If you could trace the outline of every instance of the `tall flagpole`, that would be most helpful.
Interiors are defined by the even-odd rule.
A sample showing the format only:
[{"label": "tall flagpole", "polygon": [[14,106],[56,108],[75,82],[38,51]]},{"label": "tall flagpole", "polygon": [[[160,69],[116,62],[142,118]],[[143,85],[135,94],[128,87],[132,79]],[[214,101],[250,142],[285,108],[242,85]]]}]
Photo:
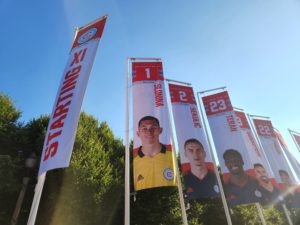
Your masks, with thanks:
[{"label": "tall flagpole", "polygon": [[[41,196],[45,181],[47,172],[45,172],[38,177],[38,179],[37,183],[35,187],[35,192],[32,205],[31,208],[28,220],[27,225],[34,225],[36,220],[37,213],[40,201]],[[74,43],[76,36],[79,31],[79,27],[76,27],[75,30],[73,40],[72,44],[73,43]]]},{"label": "tall flagpole", "polygon": [[[197,92],[198,103],[200,107],[200,111],[204,128],[209,146],[212,157],[214,164],[214,169],[216,176],[218,184],[220,188],[221,197],[225,212],[226,218],[228,225],[232,225],[229,209],[226,199],[220,176],[216,163],[216,161],[212,147],[211,139],[210,138],[208,134],[208,131],[204,117],[204,114],[201,105],[199,94],[203,93],[205,92]],[[224,89],[223,87],[220,89]]]},{"label": "tall flagpole", "polygon": [[263,210],[260,204],[261,203],[255,203],[257,209],[259,214],[260,219],[263,225],[267,225],[264,217]]},{"label": "tall flagpole", "polygon": [[38,181],[35,187],[35,192],[32,205],[31,204],[31,208],[28,220],[27,225],[34,225],[35,223],[38,209],[42,192],[46,177],[46,172],[45,172],[38,177]]},{"label": "tall flagpole", "polygon": [[130,225],[130,163],[129,144],[129,61],[130,59],[128,57],[127,61],[126,70],[127,68],[126,75],[126,123],[125,152],[125,182],[124,205],[124,211],[125,209],[124,215],[125,213],[124,220],[124,224],[126,225]]},{"label": "tall flagpole", "polygon": [[[172,122],[171,124],[171,115],[170,104],[168,104],[169,122],[169,123],[171,127],[171,134],[173,147],[174,151],[172,155],[176,170],[177,185],[178,189],[179,196],[183,222],[184,225],[188,225],[188,223],[186,211],[184,200],[182,187],[180,175],[179,170],[178,163],[176,155],[177,150],[175,146],[174,137],[174,127]],[[167,95],[167,99],[169,99],[169,95]],[[166,81],[171,81],[168,79],[166,79]],[[168,103],[170,102],[169,100]]]},{"label": "tall flagpole", "polygon": [[[253,125],[252,121],[250,117],[258,117],[266,119],[269,119],[269,117],[265,117],[253,115],[247,114],[247,115],[251,129],[253,134],[254,134],[258,144],[259,144],[260,147],[266,159],[268,159],[261,143]],[[288,221],[288,223],[289,225],[293,225],[292,221],[289,214],[288,210],[285,204],[286,203],[283,203],[281,204],[285,215]]]}]

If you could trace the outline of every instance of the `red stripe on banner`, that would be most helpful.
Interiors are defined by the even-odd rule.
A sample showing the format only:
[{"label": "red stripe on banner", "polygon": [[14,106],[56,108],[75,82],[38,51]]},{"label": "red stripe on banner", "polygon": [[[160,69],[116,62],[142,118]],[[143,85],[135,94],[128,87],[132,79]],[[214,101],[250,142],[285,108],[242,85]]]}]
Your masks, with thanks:
[{"label": "red stripe on banner", "polygon": [[237,115],[237,120],[241,128],[246,128],[250,129],[250,127],[245,114],[244,112],[236,111],[235,110],[236,117]]},{"label": "red stripe on banner", "polygon": [[104,17],[104,18],[96,22],[91,24],[84,28],[80,30],[77,34],[73,44],[72,49],[89,41],[94,39],[101,38],[104,28],[106,21],[106,17]]},{"label": "red stripe on banner", "polygon": [[229,96],[227,91],[223,91],[225,92],[222,92],[208,96],[203,97],[203,102],[205,109],[207,115],[213,115],[225,112],[232,111],[233,109],[232,105],[231,104]]},{"label": "red stripe on banner", "polygon": [[257,131],[258,135],[265,136],[275,137],[275,135],[273,127],[271,121],[267,120],[253,119],[254,124]]},{"label": "red stripe on banner", "polygon": [[132,82],[141,81],[149,81],[164,80],[162,64],[162,62],[133,62],[132,65]]},{"label": "red stripe on banner", "polygon": [[[134,158],[137,154],[140,147],[136,147],[138,148],[134,148],[133,151],[133,156]],[[173,145],[164,145],[166,146],[166,150],[169,151],[173,151],[172,146]]]},{"label": "red stripe on banner", "polygon": [[297,134],[292,134],[294,137],[299,147],[300,147],[300,136],[296,135]]},{"label": "red stripe on banner", "polygon": [[[190,170],[190,163],[184,163],[180,165],[182,166],[181,167],[183,175],[186,175]],[[206,165],[208,169],[212,171],[212,172],[216,172],[214,170],[214,164],[211,162],[205,162]]]},{"label": "red stripe on banner", "polygon": [[[222,174],[224,183],[228,183],[230,178],[230,174],[231,173],[227,172]],[[252,177],[256,179],[256,177],[254,169],[249,169],[244,172],[247,174],[247,175]]]},{"label": "red stripe on banner", "polygon": [[275,134],[277,138],[281,145],[285,147],[286,149],[287,147],[287,146],[280,133],[276,131],[275,130]]},{"label": "red stripe on banner", "polygon": [[192,87],[182,86],[181,85],[169,84],[170,94],[172,104],[173,103],[185,103],[196,104],[195,98]]}]

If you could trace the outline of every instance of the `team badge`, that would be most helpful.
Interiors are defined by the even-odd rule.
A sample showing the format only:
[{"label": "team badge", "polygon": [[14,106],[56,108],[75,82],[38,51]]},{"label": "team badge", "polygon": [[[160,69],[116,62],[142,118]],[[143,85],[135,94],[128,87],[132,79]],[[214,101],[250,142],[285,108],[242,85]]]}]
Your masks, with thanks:
[{"label": "team badge", "polygon": [[91,29],[82,34],[78,39],[77,42],[80,44],[84,43],[88,41],[94,37],[94,36],[97,32],[97,28],[91,28]]},{"label": "team badge", "polygon": [[214,185],[213,188],[216,193],[219,193],[220,191],[218,185]]},{"label": "team badge", "polygon": [[174,179],[174,173],[172,169],[168,168],[164,170],[163,175],[165,179],[170,181]]},{"label": "team badge", "polygon": [[262,193],[260,191],[256,190],[255,191],[255,196],[259,198],[263,197],[262,196]]}]

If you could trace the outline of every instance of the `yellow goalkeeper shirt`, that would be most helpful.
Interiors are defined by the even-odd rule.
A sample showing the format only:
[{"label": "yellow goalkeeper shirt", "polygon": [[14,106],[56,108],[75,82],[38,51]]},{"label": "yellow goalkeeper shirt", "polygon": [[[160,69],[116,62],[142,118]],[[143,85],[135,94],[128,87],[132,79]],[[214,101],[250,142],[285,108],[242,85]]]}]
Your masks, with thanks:
[{"label": "yellow goalkeeper shirt", "polygon": [[166,149],[166,146],[162,145],[161,151],[153,157],[145,156],[142,151],[142,147],[140,147],[137,154],[134,158],[134,180],[135,190],[139,190],[156,187],[165,186],[172,186],[176,185],[175,173],[173,161],[172,152]]}]

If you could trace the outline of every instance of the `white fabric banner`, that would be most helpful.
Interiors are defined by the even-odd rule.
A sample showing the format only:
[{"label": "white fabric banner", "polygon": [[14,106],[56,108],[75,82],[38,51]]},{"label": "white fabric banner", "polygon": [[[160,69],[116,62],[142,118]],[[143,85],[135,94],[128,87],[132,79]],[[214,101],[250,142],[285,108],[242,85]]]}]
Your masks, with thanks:
[{"label": "white fabric banner", "polygon": [[253,167],[254,167],[254,165],[260,164],[263,166],[272,182],[275,186],[276,184],[277,186],[274,174],[266,157],[263,151],[259,146],[255,139],[254,135],[251,130],[250,125],[244,112],[242,111],[235,110],[235,113],[237,117],[239,125],[240,125],[242,135],[247,149],[248,149],[248,153]]},{"label": "white fabric banner", "polygon": [[299,162],[298,161],[294,155],[289,149],[282,136],[278,130],[274,129],[275,133],[276,136],[284,153],[287,158],[287,159],[290,163],[291,166],[295,173],[296,178],[296,182],[299,184],[300,166]]},{"label": "white fabric banner", "polygon": [[180,152],[181,166],[185,182],[185,187],[187,195],[189,199],[198,199],[216,197],[220,196],[216,177],[214,169],[214,165],[206,136],[203,129],[194,95],[193,88],[186,86],[171,84],[169,84],[169,88],[171,99],[174,121],[179,149]]},{"label": "white fabric banner", "polygon": [[253,119],[253,121],[257,133],[264,150],[267,157],[269,161],[271,167],[274,173],[275,178],[278,184],[282,187],[283,183],[282,179],[279,172],[281,171],[285,171],[289,176],[293,183],[295,182],[295,179],[284,156],[278,140],[276,137],[273,126],[270,120],[258,119]]},{"label": "white fabric banner", "polygon": [[144,189],[163,186],[172,186],[176,185],[176,178],[171,141],[171,131],[169,114],[166,97],[162,64],[161,62],[135,62],[132,62],[132,64],[133,116],[134,138],[134,146],[133,150],[134,160],[134,180],[135,190],[139,190]]},{"label": "white fabric banner", "polygon": [[76,34],[63,75],[58,91],[53,110],[50,119],[44,143],[43,150],[39,172],[39,175],[49,170],[57,168],[68,167],[70,162],[75,138],[80,111],[88,80],[100,39],[102,35],[106,20],[106,16],[91,23],[84,27],[80,28]]},{"label": "white fabric banner", "polygon": [[245,141],[245,133],[241,128],[241,121],[234,111],[227,91],[218,93],[207,96],[202,98],[217,153],[223,175],[224,183],[224,187],[229,205],[233,206],[241,204],[246,204],[256,202],[263,202],[264,200],[263,191],[254,175],[253,164],[249,155],[249,147],[253,153],[257,150],[252,141]]}]

